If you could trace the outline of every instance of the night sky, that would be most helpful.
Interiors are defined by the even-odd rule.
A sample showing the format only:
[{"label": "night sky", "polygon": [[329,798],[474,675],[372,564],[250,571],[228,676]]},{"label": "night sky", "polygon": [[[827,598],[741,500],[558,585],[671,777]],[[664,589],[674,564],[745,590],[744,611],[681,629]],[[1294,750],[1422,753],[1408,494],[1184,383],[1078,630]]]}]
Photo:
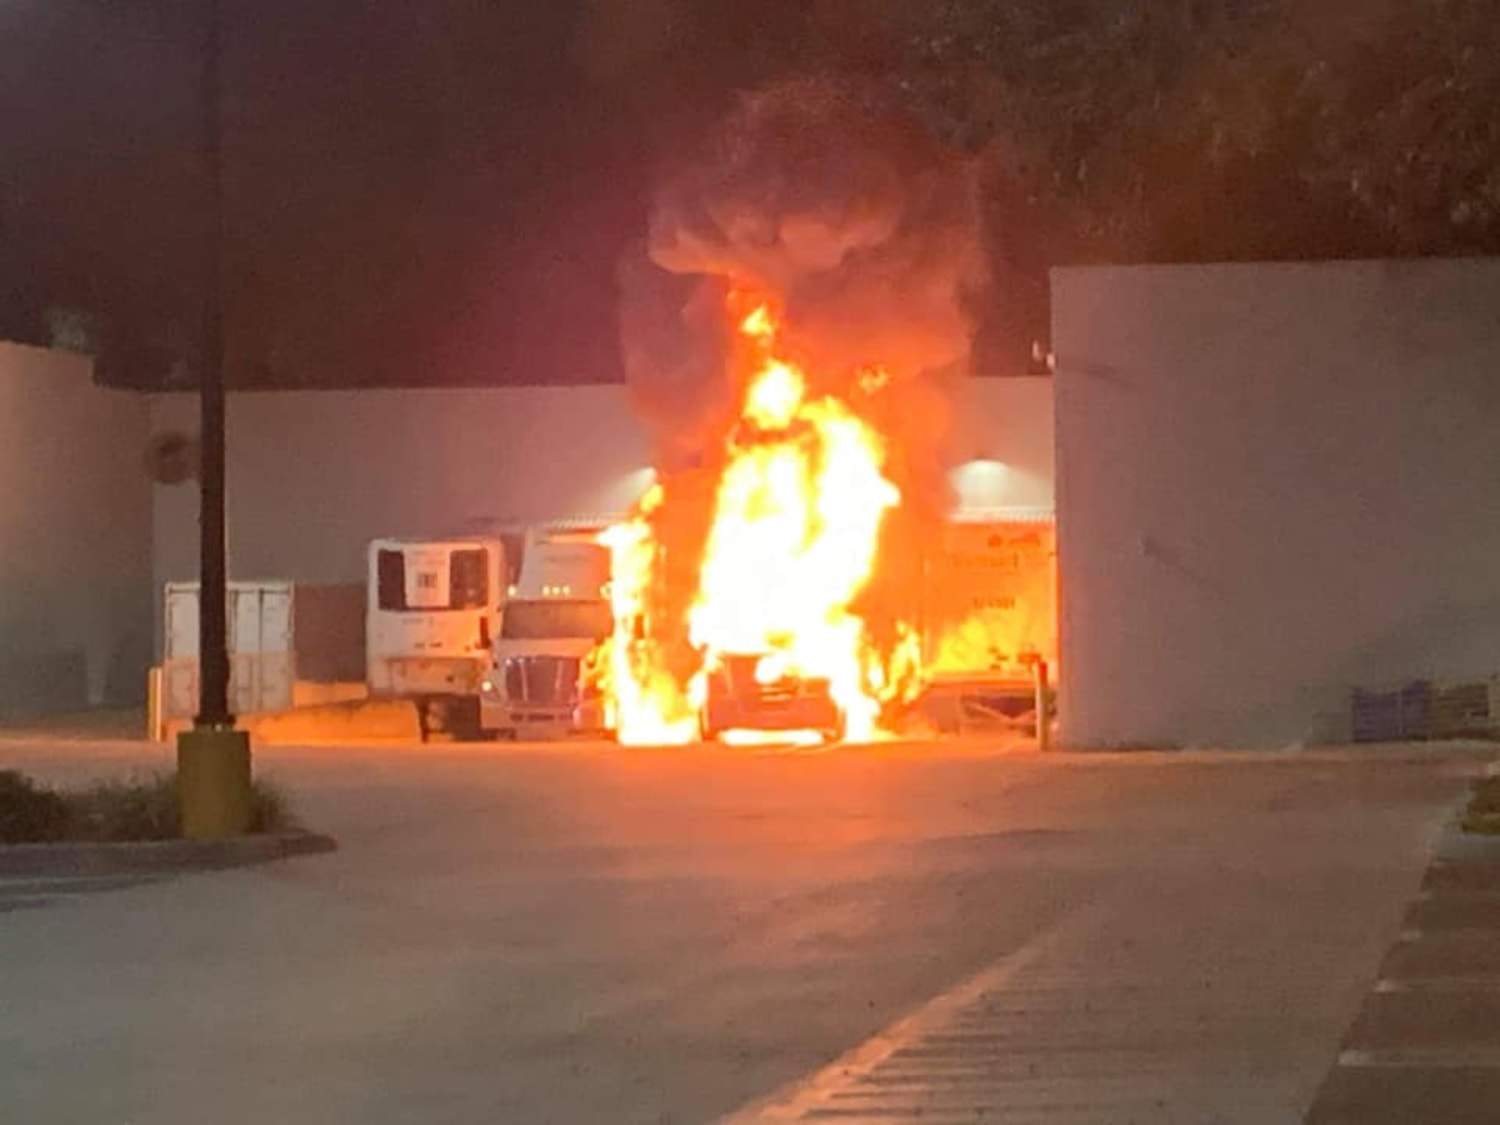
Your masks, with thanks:
[{"label": "night sky", "polygon": [[[610,381],[620,379],[615,273],[622,250],[644,228],[646,195],[665,157],[693,143],[740,91],[789,66],[807,26],[846,27],[838,0],[551,0],[222,0],[225,22],[228,376],[238,386],[444,385]],[[199,152],[203,0],[2,0],[0,24],[0,338],[43,340],[42,310],[56,305],[94,314],[101,382],[133,386],[190,385],[200,304],[198,260],[206,218]]]},{"label": "night sky", "polygon": [[[487,3],[449,0],[225,0],[230,379],[241,385],[577,382],[619,378],[613,272],[622,244],[640,228],[652,147],[668,141],[689,103],[705,113],[734,77],[680,99],[693,83],[691,68],[665,56],[686,46],[661,4]],[[203,4],[189,0],[8,0],[0,11],[0,237],[0,285],[12,338],[47,304],[79,305],[99,314],[105,381],[149,385],[167,376],[168,355],[192,351],[197,309],[195,259],[205,216],[196,147]]]}]

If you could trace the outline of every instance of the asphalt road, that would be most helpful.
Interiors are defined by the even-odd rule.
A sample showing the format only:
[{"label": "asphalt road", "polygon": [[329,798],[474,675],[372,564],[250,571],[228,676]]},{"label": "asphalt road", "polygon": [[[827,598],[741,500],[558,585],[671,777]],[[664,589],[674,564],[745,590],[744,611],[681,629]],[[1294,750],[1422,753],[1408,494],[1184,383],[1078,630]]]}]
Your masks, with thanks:
[{"label": "asphalt road", "polygon": [[[340,839],[338,854],[48,900],[35,908],[0,913],[0,1081],[6,1121],[104,1123],[709,1122],[752,1106],[739,1120],[894,1120],[869,1091],[928,1106],[924,1121],[1296,1122],[1308,1105],[1417,885],[1434,831],[1481,758],[1439,751],[1085,756],[993,753],[974,743],[781,754],[696,747],[683,750],[446,746],[260,751],[257,768],[287,785],[305,822]],[[0,763],[66,781],[168,762],[167,752],[138,745],[0,739]]]}]

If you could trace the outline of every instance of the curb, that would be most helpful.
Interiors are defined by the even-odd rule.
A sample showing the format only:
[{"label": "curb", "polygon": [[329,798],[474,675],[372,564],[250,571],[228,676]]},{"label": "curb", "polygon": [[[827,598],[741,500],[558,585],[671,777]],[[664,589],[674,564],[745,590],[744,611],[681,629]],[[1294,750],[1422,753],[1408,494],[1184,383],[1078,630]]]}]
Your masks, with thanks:
[{"label": "curb", "polygon": [[1465,832],[1460,823],[1463,811],[1461,806],[1454,819],[1446,824],[1434,851],[1433,862],[1448,864],[1500,864],[1500,835]]},{"label": "curb", "polygon": [[337,850],[337,843],[331,836],[301,831],[294,831],[209,841],[186,840],[15,844],[0,846],[0,878],[63,875],[109,875],[222,870],[270,862],[294,856],[328,853]]},{"label": "curb", "polygon": [[[1405,914],[1401,934],[1383,956],[1372,987],[1362,1000],[1304,1119],[1305,1125],[1407,1125],[1440,1121],[1447,1125],[1486,1125],[1497,1120],[1494,1107],[1500,1095],[1500,1040],[1497,1003],[1500,999],[1500,918],[1493,906],[1500,887],[1500,837],[1465,833],[1460,824],[1468,794],[1439,831],[1418,895]],[[1494,763],[1484,775],[1494,776]]]}]

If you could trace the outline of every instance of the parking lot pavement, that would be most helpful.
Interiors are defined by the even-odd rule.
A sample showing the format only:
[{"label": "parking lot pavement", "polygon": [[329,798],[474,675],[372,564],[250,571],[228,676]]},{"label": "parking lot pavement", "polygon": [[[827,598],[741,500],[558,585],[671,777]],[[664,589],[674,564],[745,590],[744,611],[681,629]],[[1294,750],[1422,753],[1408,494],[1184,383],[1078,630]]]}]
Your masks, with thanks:
[{"label": "parking lot pavement", "polygon": [[[102,893],[70,894],[0,916],[0,1088],[16,1121],[287,1122],[705,1122],[740,1113],[740,1120],[894,1120],[922,1108],[922,1120],[1295,1122],[1312,1099],[1418,885],[1436,829],[1483,755],[1422,749],[1315,754],[996,755],[980,742],[844,749],[824,754],[750,753],[705,747],[640,752],[604,747],[406,747],[261,750],[256,768],[286,785],[308,825],[339,837],[340,852],[245,871],[190,876]],[[170,763],[159,747],[0,741],[0,761],[64,781]]]},{"label": "parking lot pavement", "polygon": [[1308,1125],[1491,1125],[1500,1115],[1500,906],[1500,838],[1469,837],[1452,830],[1444,838],[1394,942],[1386,954],[1307,1119]]}]

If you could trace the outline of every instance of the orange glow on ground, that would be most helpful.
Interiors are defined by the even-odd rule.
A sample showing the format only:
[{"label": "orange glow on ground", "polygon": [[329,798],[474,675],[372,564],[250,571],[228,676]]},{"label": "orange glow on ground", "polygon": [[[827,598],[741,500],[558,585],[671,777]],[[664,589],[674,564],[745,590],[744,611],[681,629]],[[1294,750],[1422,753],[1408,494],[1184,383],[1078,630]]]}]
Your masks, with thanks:
[{"label": "orange glow on ground", "polygon": [[771,731],[747,729],[733,729],[721,733],[720,738],[725,745],[736,747],[807,749],[825,746],[823,737],[817,731],[805,730]]}]

